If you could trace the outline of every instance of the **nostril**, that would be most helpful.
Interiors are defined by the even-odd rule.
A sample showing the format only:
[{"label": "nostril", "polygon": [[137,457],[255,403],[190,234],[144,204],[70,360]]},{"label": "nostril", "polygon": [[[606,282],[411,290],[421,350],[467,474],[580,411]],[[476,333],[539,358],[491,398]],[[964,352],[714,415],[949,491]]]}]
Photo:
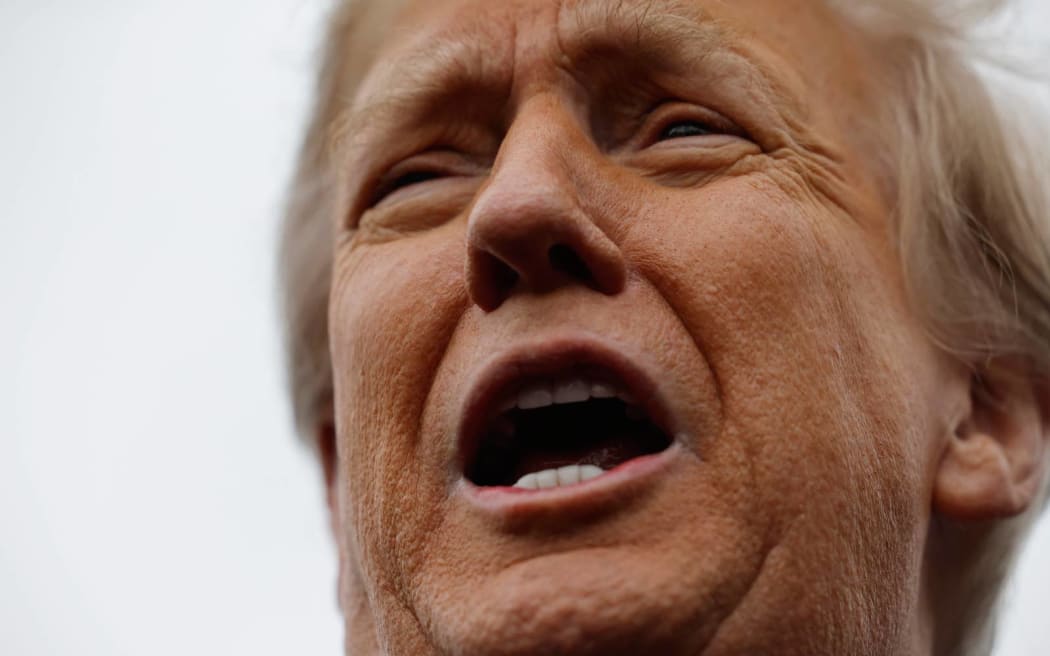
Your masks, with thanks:
[{"label": "nostril", "polygon": [[593,286],[594,278],[590,270],[586,264],[572,248],[563,244],[555,244],[548,250],[548,256],[551,267],[555,270],[585,283]]},{"label": "nostril", "polygon": [[517,283],[519,275],[514,269],[501,261],[497,260],[494,264],[494,283],[502,295],[510,292]]},{"label": "nostril", "polygon": [[472,259],[470,280],[471,292],[475,302],[487,311],[494,310],[508,297],[519,281],[519,273],[505,261],[489,253],[478,251]]}]

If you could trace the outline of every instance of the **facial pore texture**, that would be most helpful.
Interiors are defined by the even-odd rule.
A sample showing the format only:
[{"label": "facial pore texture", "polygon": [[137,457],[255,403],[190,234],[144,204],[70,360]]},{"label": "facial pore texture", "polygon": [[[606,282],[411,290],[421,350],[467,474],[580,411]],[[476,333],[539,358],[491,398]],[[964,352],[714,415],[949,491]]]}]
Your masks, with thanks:
[{"label": "facial pore texture", "polygon": [[[331,501],[341,560],[341,592],[351,653],[511,655],[538,654],[916,654],[923,642],[921,571],[934,463],[955,411],[944,392],[957,373],[929,344],[906,305],[888,234],[889,209],[854,126],[875,92],[858,73],[878,66],[847,29],[813,2],[583,2],[445,0],[408,5],[342,122],[338,154],[347,171],[329,305],[337,437]],[[649,374],[683,430],[676,438],[676,454],[659,476],[572,512],[492,513],[474,502],[462,477],[456,438],[469,394],[491,363],[511,353],[589,342],[624,355]],[[566,273],[546,257],[554,243],[571,249],[588,274]]]}]

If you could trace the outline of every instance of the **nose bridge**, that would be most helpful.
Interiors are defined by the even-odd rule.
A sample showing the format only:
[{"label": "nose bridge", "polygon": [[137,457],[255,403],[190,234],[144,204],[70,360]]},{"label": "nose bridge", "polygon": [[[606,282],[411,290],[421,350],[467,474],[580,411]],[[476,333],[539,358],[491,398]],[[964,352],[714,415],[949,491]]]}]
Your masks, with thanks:
[{"label": "nose bridge", "polygon": [[570,112],[551,97],[538,97],[520,108],[503,141],[489,179],[472,206],[468,226],[467,284],[473,301],[487,312],[496,308],[515,292],[540,293],[565,285],[583,285],[606,294],[619,293],[626,281],[626,267],[618,248],[583,209],[580,196],[587,191],[587,145]]},{"label": "nose bridge", "polygon": [[545,202],[554,211],[557,205],[564,205],[559,209],[566,211],[573,207],[579,208],[578,197],[580,190],[572,170],[574,156],[571,152],[571,145],[579,146],[578,131],[567,111],[554,99],[546,96],[534,100],[520,110],[505,137],[494,165],[490,181],[478,201],[499,202],[511,203]]}]

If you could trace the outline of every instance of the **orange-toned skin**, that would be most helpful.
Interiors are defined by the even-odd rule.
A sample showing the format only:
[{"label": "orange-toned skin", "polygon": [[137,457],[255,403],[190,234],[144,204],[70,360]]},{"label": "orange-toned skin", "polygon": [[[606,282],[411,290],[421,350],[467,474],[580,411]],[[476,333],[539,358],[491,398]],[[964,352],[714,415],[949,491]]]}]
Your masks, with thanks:
[{"label": "orange-toned skin", "polygon": [[[354,101],[337,154],[348,167],[330,301],[336,443],[329,497],[340,557],[340,591],[350,655],[462,655],[924,654],[932,648],[925,546],[936,494],[950,494],[941,472],[970,410],[969,374],[937,352],[908,308],[889,235],[890,205],[872,154],[878,54],[818,2],[772,0],[690,1],[417,0],[402,13]],[[465,398],[487,364],[516,349],[573,341],[596,343],[624,354],[653,376],[674,415],[686,426],[680,453],[659,476],[579,511],[557,506],[519,519],[486,512],[471,502],[459,477],[456,435]],[[569,247],[588,268],[586,278],[554,267],[546,254],[554,243]],[[689,121],[707,126],[708,134],[661,139],[667,127]],[[389,192],[391,182],[415,170],[434,176]]]}]

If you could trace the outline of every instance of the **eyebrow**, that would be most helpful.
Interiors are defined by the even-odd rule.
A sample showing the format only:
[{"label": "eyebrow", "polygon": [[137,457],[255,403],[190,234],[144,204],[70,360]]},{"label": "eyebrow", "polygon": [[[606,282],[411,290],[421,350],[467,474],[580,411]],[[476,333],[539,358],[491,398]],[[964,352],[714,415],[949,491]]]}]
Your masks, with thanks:
[{"label": "eyebrow", "polygon": [[558,31],[567,35],[558,41],[565,52],[572,53],[580,58],[613,50],[626,51],[654,59],[679,60],[684,57],[693,61],[701,59],[709,52],[729,50],[732,40],[727,30],[703,9],[680,0],[647,0],[643,2],[623,2],[611,3],[601,0],[579,0],[570,9],[563,7],[558,23]]},{"label": "eyebrow", "polygon": [[394,124],[401,124],[404,113],[425,108],[451,105],[455,100],[486,92],[491,93],[500,86],[499,74],[485,63],[491,56],[487,40],[464,39],[462,30],[442,32],[425,41],[426,48],[416,48],[389,61],[377,63],[382,68],[365,77],[365,83],[382,90],[369,95],[355,97],[349,106],[339,113],[333,123],[332,144],[336,153],[351,148],[355,143],[364,140],[372,133]]},{"label": "eyebrow", "polygon": [[[718,53],[729,54],[750,78],[762,80],[768,91],[774,90],[770,73],[755,58],[744,56],[730,32],[701,9],[680,0],[653,0],[611,3],[606,0],[580,0],[560,6],[556,30],[559,50],[567,55],[573,74],[585,76],[588,68],[617,55],[653,65],[689,68]],[[357,98],[333,123],[333,151],[342,156],[359,142],[367,142],[373,133],[404,123],[404,115],[438,107],[454,107],[468,97],[500,95],[509,99],[510,83],[491,62],[493,49],[501,47],[501,36],[485,32],[484,17],[478,17],[465,28],[445,30],[424,41],[426,48],[417,48],[381,64],[382,68],[369,85],[383,91]]]}]

